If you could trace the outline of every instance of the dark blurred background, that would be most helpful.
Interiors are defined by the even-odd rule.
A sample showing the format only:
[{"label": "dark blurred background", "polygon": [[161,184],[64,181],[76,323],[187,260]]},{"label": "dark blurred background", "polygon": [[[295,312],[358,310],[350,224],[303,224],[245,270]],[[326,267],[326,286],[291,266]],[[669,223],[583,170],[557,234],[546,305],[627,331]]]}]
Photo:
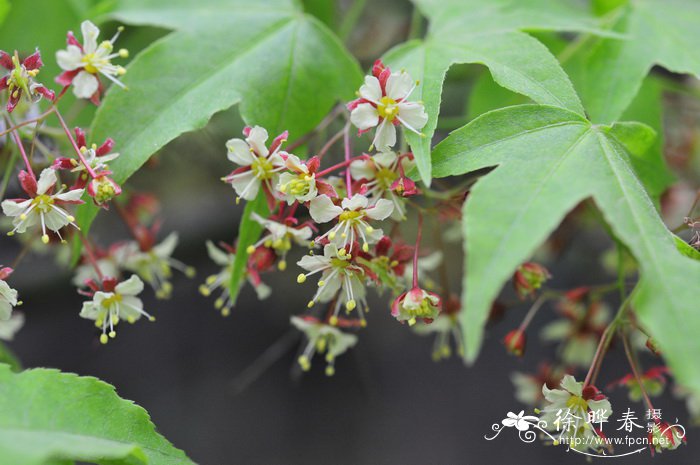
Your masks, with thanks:
[{"label": "dark blurred background", "polygon": [[[324,376],[322,359],[315,359],[312,371],[300,377],[295,362],[302,338],[289,327],[289,316],[303,311],[313,287],[296,285],[294,270],[264,277],[274,291],[270,298],[260,303],[246,286],[232,315],[224,320],[213,308],[213,299],[205,299],[196,291],[203,279],[217,269],[207,258],[203,240],[231,240],[235,236],[242,207],[235,205],[233,190],[217,180],[232,168],[225,157],[224,141],[240,134],[242,123],[234,110],[217,115],[204,131],[182,137],[165,148],[153,163],[136,175],[129,185],[136,190],[156,192],[162,201],[163,236],[173,230],[180,231],[181,242],[174,256],[198,269],[197,279],[176,276],[174,293],[170,301],[157,301],[149,290],[144,293],[146,308],[157,316],[157,323],[142,322],[125,328],[106,346],[100,345],[93,324],[78,317],[83,299],[70,284],[70,274],[45,255],[29,254],[11,280],[22,296],[27,323],[10,345],[26,367],[52,367],[102,379],[116,386],[120,395],[146,408],[160,432],[201,465],[248,464],[441,464],[449,465],[479,463],[559,464],[582,463],[587,459],[564,448],[522,443],[513,430],[506,430],[493,442],[483,438],[492,435],[491,425],[524,408],[515,401],[509,376],[514,370],[534,372],[541,360],[552,357],[553,346],[540,344],[534,334],[554,313],[546,306],[535,320],[528,350],[522,361],[508,356],[499,341],[522,320],[527,306],[513,306],[499,323],[490,327],[482,354],[475,366],[466,368],[457,357],[437,364],[431,360],[432,337],[420,337],[390,317],[386,299],[373,298],[368,330],[361,331],[358,347],[339,358],[335,377]],[[615,279],[601,272],[599,255],[611,245],[598,229],[566,229],[566,245],[550,258],[554,289],[609,282]],[[365,16],[350,45],[366,65],[407,34],[411,9],[404,1],[372,1],[372,15]],[[697,429],[688,429],[688,446],[654,457],[655,464],[698,465]],[[104,245],[129,236],[114,214],[103,214],[95,228],[95,239]],[[600,385],[604,386],[629,371],[619,347],[613,347],[603,366]],[[666,419],[689,423],[685,405],[667,393],[657,402]],[[468,89],[448,83],[445,96],[447,114],[462,116]],[[630,407],[642,416],[645,408],[628,400],[623,389],[610,392],[616,414]],[[453,287],[461,281],[460,246],[454,245],[448,263]],[[17,244],[4,236],[0,238],[0,263],[10,263],[18,251]],[[637,456],[614,459],[619,465],[651,463],[648,450]],[[479,67],[457,67],[451,74],[484,72]]]}]

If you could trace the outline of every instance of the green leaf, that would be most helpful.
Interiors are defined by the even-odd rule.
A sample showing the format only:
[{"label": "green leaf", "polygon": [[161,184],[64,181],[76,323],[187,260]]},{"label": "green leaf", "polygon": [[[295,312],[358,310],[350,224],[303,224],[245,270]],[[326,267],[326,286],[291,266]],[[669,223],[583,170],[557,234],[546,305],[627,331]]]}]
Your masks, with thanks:
[{"label": "green leaf", "polygon": [[250,217],[254,212],[264,218],[269,217],[269,210],[264,192],[261,190],[255,200],[246,203],[243,214],[240,221],[238,238],[229,287],[231,304],[234,305],[246,274],[246,268],[248,257],[247,248],[255,243],[258,239],[263,229],[262,225]]},{"label": "green leaf", "polygon": [[[518,265],[530,258],[534,251],[554,230],[565,215],[584,199],[592,197],[615,235],[626,245],[639,264],[641,279],[635,293],[633,305],[640,321],[659,342],[674,374],[680,382],[700,393],[700,366],[686,354],[700,353],[700,318],[695,311],[697,300],[694,290],[700,279],[700,263],[678,252],[675,236],[667,229],[631,166],[630,155],[621,142],[610,134],[620,133],[620,125],[616,129],[592,124],[576,113],[550,106],[522,105],[488,113],[453,133],[435,148],[433,155],[435,177],[457,175],[488,167],[498,166],[475,184],[464,207],[465,265],[463,308],[460,320],[466,335],[466,359],[475,360],[482,342],[484,325],[492,302]],[[650,129],[640,125],[624,125],[626,132],[636,129],[638,138],[647,139]]]},{"label": "green leaf", "polygon": [[157,433],[146,411],[131,402],[118,397],[113,387],[95,378],[83,377],[50,369],[31,369],[18,374],[12,372],[8,365],[0,364],[0,455],[4,463],[20,465],[70,464],[76,461],[116,465],[194,465],[183,452],[173,447],[167,440]]},{"label": "green leaf", "polygon": [[486,65],[499,85],[528,97],[538,103],[556,105],[583,114],[581,104],[568,79],[556,60],[540,42],[518,31],[528,30],[582,31],[605,34],[599,25],[599,19],[574,2],[555,0],[530,0],[526,1],[498,0],[413,0],[430,22],[429,33],[424,42],[415,41],[400,45],[388,52],[385,58],[387,64],[397,67],[404,67],[424,84],[417,87],[414,98],[423,100],[429,117],[428,123],[423,129],[423,137],[407,131],[406,137],[413,152],[422,181],[429,185],[431,177],[430,150],[439,115],[442,85],[447,68],[456,63],[478,63]]},{"label": "green leaf", "polygon": [[6,343],[0,341],[0,364],[8,364],[13,371],[18,371],[22,369],[21,363],[12,350],[8,347]]},{"label": "green leaf", "polygon": [[625,40],[602,38],[581,49],[581,54],[569,64],[577,70],[570,73],[592,121],[602,123],[614,122],[621,116],[639,90],[645,77],[653,65],[657,64],[677,73],[691,73],[700,78],[700,57],[696,52],[700,44],[700,2],[693,0],[669,0],[662,2],[655,0],[636,0],[610,13],[615,16],[611,26],[613,31],[625,34]]},{"label": "green leaf", "polygon": [[461,34],[435,35],[424,40],[414,40],[398,46],[387,53],[384,58],[387,64],[396,68],[403,68],[422,83],[414,91],[412,98],[424,102],[429,119],[422,131],[423,137],[407,130],[405,134],[414,154],[419,172],[424,183],[429,184],[431,177],[430,150],[432,137],[437,125],[443,82],[447,70],[455,63],[479,63],[487,66],[496,82],[506,88],[530,97],[533,101],[559,106],[583,114],[583,109],[571,84],[556,60],[540,42],[522,32],[483,32],[472,37],[468,31]]},{"label": "green leaf", "polygon": [[[202,2],[189,9],[190,2],[178,1],[160,8],[162,1],[124,2],[128,5],[142,5],[137,9],[120,10],[114,14],[121,20],[183,28],[157,42],[137,56],[130,65],[123,81],[131,90],[125,91],[115,86],[111,88],[96,115],[91,136],[96,140],[112,137],[121,156],[110,164],[116,182],[123,183],[157,151],[180,134],[202,128],[213,114],[240,102],[241,115],[247,124],[265,126],[273,136],[288,128],[292,138],[298,138],[315,127],[337,101],[350,99],[361,81],[359,66],[329,30],[315,18],[290,9],[292,3],[273,0],[262,2],[226,3],[229,7],[222,10],[217,9],[223,2]],[[76,216],[82,229],[88,230],[98,211],[92,203],[80,206]],[[80,251],[80,244],[75,242],[74,252]],[[284,4],[289,5],[288,9],[275,6]]]}]

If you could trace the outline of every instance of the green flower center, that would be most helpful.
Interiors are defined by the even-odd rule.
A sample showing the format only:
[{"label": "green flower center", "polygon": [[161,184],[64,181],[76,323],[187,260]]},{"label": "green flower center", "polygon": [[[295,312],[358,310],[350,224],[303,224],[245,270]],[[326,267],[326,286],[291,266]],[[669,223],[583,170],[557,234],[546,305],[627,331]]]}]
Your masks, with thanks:
[{"label": "green flower center", "polygon": [[105,308],[109,308],[113,305],[122,302],[122,296],[119,294],[115,294],[103,300],[101,305]]},{"label": "green flower center", "polygon": [[398,174],[394,171],[387,168],[382,168],[377,171],[376,176],[377,182],[381,188],[385,189],[385,190],[390,188],[394,181],[398,178]]},{"label": "green flower center", "polygon": [[567,406],[572,412],[577,411],[586,411],[588,407],[586,400],[579,396],[572,395],[567,401]]},{"label": "green flower center", "polygon": [[51,196],[43,194],[44,195],[39,195],[33,199],[32,204],[35,205],[35,209],[43,213],[47,213],[53,208],[51,207],[54,203],[54,199]]},{"label": "green flower center", "polygon": [[261,157],[255,157],[255,160],[251,164],[251,169],[253,173],[258,179],[262,180],[266,180],[272,178],[273,174],[272,172],[274,168],[271,162],[267,158]]},{"label": "green flower center", "polygon": [[357,211],[346,211],[340,214],[339,217],[339,221],[341,222],[348,221],[352,221],[364,216],[364,212],[363,210],[359,210]]},{"label": "green flower center", "polygon": [[397,102],[393,99],[385,95],[380,101],[377,107],[378,115],[390,122],[397,116],[399,111]]}]

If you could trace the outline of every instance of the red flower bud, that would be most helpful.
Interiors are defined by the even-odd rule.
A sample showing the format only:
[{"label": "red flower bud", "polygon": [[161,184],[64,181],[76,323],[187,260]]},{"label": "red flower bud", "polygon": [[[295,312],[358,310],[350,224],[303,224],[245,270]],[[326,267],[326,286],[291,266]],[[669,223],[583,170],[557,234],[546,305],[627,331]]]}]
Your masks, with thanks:
[{"label": "red flower bud", "polygon": [[503,341],[507,351],[511,354],[519,357],[523,357],[526,346],[526,336],[525,332],[519,329],[517,329],[509,332],[505,337]]},{"label": "red flower bud", "polygon": [[533,262],[527,262],[519,267],[514,276],[514,286],[520,298],[523,299],[534,295],[537,290],[549,279],[551,278],[551,274],[543,266]]}]

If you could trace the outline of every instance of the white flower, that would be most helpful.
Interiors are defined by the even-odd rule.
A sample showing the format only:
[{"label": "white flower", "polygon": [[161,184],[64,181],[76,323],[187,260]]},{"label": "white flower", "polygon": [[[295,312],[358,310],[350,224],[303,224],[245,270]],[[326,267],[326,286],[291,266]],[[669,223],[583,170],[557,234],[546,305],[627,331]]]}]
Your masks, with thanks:
[{"label": "white flower", "polygon": [[298,363],[304,371],[308,371],[311,366],[311,360],[316,352],[321,353],[326,353],[325,358],[328,365],[325,371],[328,376],[332,376],[335,372],[334,365],[336,357],[342,354],[357,344],[357,336],[343,332],[333,326],[325,324],[311,318],[304,318],[293,316],[290,321],[298,330],[304,333],[307,338],[308,342],[302,353],[298,358]]},{"label": "white flower", "polygon": [[335,205],[328,195],[321,195],[310,201],[309,212],[314,221],[318,223],[325,223],[337,218],[339,223],[317,239],[325,237],[339,248],[350,246],[355,242],[361,242],[363,251],[367,252],[370,244],[376,243],[383,235],[382,230],[376,230],[368,224],[368,220],[375,220],[380,221],[386,219],[391,213],[394,205],[386,199],[379,199],[374,206],[369,206],[368,198],[360,194],[356,194],[351,198],[344,198],[339,206]]},{"label": "white flower", "polygon": [[391,217],[396,221],[405,220],[405,200],[392,189],[394,182],[416,165],[408,156],[399,157],[394,151],[383,151],[368,158],[353,161],[350,165],[351,174],[354,179],[359,180],[363,179],[367,181],[363,185],[363,194],[369,197],[373,206],[380,198],[386,198],[395,205]]},{"label": "white flower", "polygon": [[[540,419],[546,422],[546,426],[549,430],[559,432],[559,438],[584,438],[580,447],[597,449],[600,444],[588,439],[598,436],[594,428],[596,420],[592,420],[591,413],[596,413],[596,417],[600,420],[609,418],[613,412],[609,401],[591,385],[584,391],[582,382],[577,382],[573,376],[567,375],[562,378],[560,385],[561,389],[549,389],[545,382],[542,387],[542,392],[548,405],[542,409]],[[576,443],[572,441],[568,443],[572,448]]]},{"label": "white flower", "polygon": [[442,302],[440,297],[436,294],[422,289],[416,286],[410,290],[405,292],[397,297],[392,304],[391,311],[391,315],[401,322],[407,322],[412,327],[418,319],[422,319],[426,323],[431,323],[440,313],[442,309]]},{"label": "white flower", "polygon": [[56,172],[51,167],[43,170],[36,184],[35,192],[28,192],[31,198],[24,200],[6,200],[2,202],[3,213],[7,216],[13,218],[14,229],[7,235],[13,235],[17,233],[23,233],[30,227],[40,223],[42,232],[42,242],[49,243],[49,237],[46,231],[48,229],[60,235],[59,230],[69,224],[79,229],[74,222],[75,218],[58,205],[65,203],[79,203],[85,189],[73,189],[64,193],[60,191],[55,194],[50,193],[57,182]]},{"label": "white flower", "polygon": [[318,190],[316,184],[315,172],[310,172],[309,167],[296,156],[288,153],[286,161],[286,167],[292,172],[285,172],[280,175],[277,188],[284,197],[288,204],[290,205],[296,201],[304,203],[313,199],[318,195]]},{"label": "white flower", "polygon": [[317,302],[328,302],[334,299],[334,307],[332,315],[329,320],[330,324],[334,326],[338,324],[338,315],[343,304],[348,313],[357,308],[362,326],[366,324],[363,308],[367,306],[365,298],[366,292],[363,281],[364,275],[364,270],[352,262],[352,255],[344,249],[337,249],[332,244],[326,244],[323,256],[315,255],[306,255],[297,264],[309,273],[300,273],[297,278],[298,283],[304,283],[308,276],[321,273],[317,291],[307,306],[311,307]]},{"label": "white flower", "polygon": [[11,317],[13,308],[18,305],[17,291],[9,286],[4,280],[0,280],[0,321],[8,321]]},{"label": "white flower", "polygon": [[403,71],[399,73],[392,73],[384,83],[374,76],[368,75],[359,90],[359,99],[351,104],[351,121],[361,131],[366,131],[377,126],[376,132],[372,145],[381,150],[394,146],[396,142],[396,131],[395,126],[400,124],[409,130],[418,134],[427,122],[428,117],[421,103],[406,101],[417,84],[407,72]]},{"label": "white flower", "polygon": [[113,45],[122,29],[121,27],[112,39],[103,41],[98,45],[97,41],[100,31],[92,22],[86,20],[80,25],[83,38],[83,45],[79,44],[71,34],[69,34],[67,49],[58,51],[56,55],[57,64],[65,71],[58,79],[59,83],[67,85],[72,83],[75,96],[84,99],[91,98],[100,91],[100,83],[97,74],[101,74],[120,87],[126,88],[116,77],[124,75],[126,70],[121,66],[111,64],[111,60],[116,57],[127,58],[128,52],[123,49],[117,53],[113,53]]},{"label": "white flower", "polygon": [[194,277],[195,270],[171,256],[176,248],[178,241],[178,234],[174,232],[169,235],[159,244],[146,251],[141,250],[136,242],[131,242],[122,247],[116,254],[122,257],[123,267],[138,274],[142,279],[154,288],[156,295],[159,299],[168,299],[172,291],[172,285],[170,281],[172,274],[172,267],[182,272],[188,277]]},{"label": "white flower", "polygon": [[[222,250],[214,245],[211,241],[207,241],[206,244],[209,257],[218,265],[222,267],[218,273],[207,277],[205,284],[200,285],[199,290],[202,295],[207,297],[220,288],[221,294],[215,301],[214,307],[222,312],[222,316],[229,316],[233,305],[230,293],[231,274],[233,265],[235,258],[235,254],[231,252]],[[248,281],[254,288],[257,294],[258,300],[264,300],[271,294],[271,290],[268,286],[261,282],[255,282],[250,274],[248,274]]]},{"label": "white flower", "polygon": [[247,253],[251,255],[260,244],[272,249],[283,258],[278,262],[278,268],[282,271],[286,269],[286,258],[287,252],[292,248],[292,242],[302,246],[308,245],[313,231],[309,226],[304,226],[297,228],[291,227],[279,222],[269,219],[262,218],[258,214],[253,213],[252,218],[267,230],[269,234],[264,234],[258,242],[247,247]]},{"label": "white flower", "polygon": [[24,325],[25,319],[24,315],[22,313],[14,312],[9,319],[5,320],[0,320],[0,339],[7,341],[13,340],[14,336],[21,328]]},{"label": "white flower", "polygon": [[111,339],[117,336],[114,327],[123,319],[133,323],[143,316],[147,317],[150,321],[155,321],[154,317],[143,310],[143,302],[136,296],[143,291],[144,285],[138,276],[132,275],[129,279],[118,284],[108,291],[99,291],[95,292],[91,301],[84,302],[80,314],[82,318],[94,320],[97,327],[102,329],[100,340],[103,344],[108,343],[108,334]]},{"label": "white flower", "polygon": [[274,188],[277,184],[278,172],[285,169],[285,161],[283,156],[288,154],[278,151],[287,134],[279,135],[272,144],[269,151],[266,145],[268,134],[264,128],[256,126],[247,130],[247,136],[245,140],[237,138],[229,140],[226,144],[228,151],[228,159],[242,167],[221,179],[231,184],[240,199],[251,200],[255,199],[261,186],[264,185],[270,193],[274,192]]},{"label": "white flower", "polygon": [[[77,287],[81,287],[85,286],[86,282],[90,280],[99,281],[100,278],[95,269],[95,266],[89,262],[85,262],[76,267],[72,280],[73,285]],[[115,257],[116,256],[110,255],[97,259],[96,262],[97,267],[104,277],[118,277],[120,272],[120,266]]]}]

